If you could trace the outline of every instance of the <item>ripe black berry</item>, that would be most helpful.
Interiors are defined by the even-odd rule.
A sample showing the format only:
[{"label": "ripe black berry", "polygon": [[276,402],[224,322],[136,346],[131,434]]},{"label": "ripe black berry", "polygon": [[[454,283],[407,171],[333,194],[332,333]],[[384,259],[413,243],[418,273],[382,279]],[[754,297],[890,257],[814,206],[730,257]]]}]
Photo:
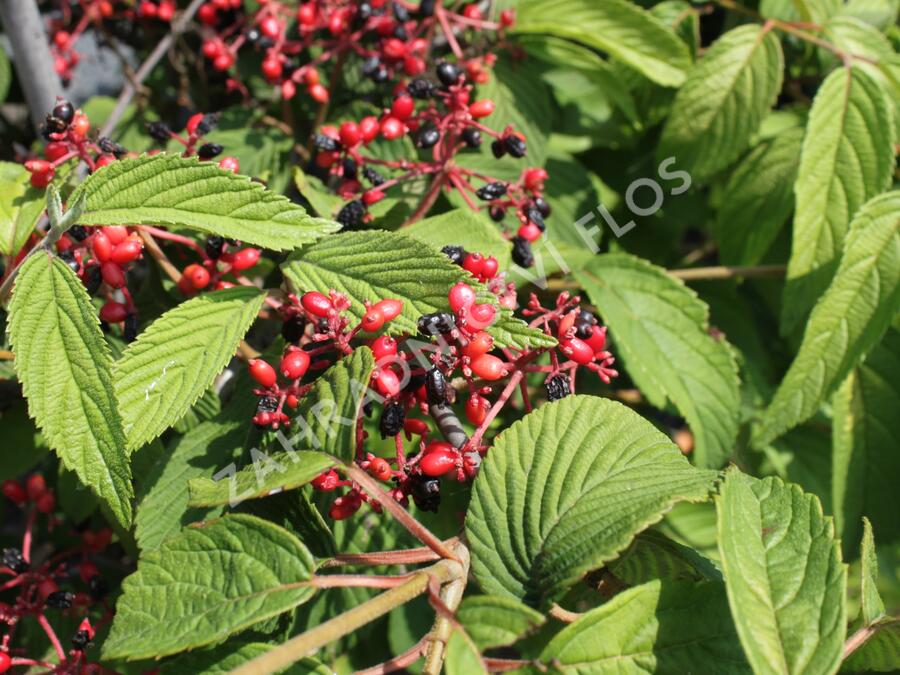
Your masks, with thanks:
[{"label": "ripe black berry", "polygon": [[214,158],[223,152],[223,146],[215,143],[207,143],[198,147],[197,154],[200,159],[207,160]]},{"label": "ripe black berry", "polygon": [[408,484],[411,495],[417,507],[424,511],[437,512],[440,504],[440,483],[438,479],[426,477],[422,475],[413,475],[408,480]]},{"label": "ripe black berry", "polygon": [[45,601],[46,606],[61,609],[67,609],[72,606],[75,597],[73,593],[66,591],[56,591],[48,595]]},{"label": "ripe black berry", "polygon": [[102,282],[102,276],[100,268],[98,265],[93,265],[88,267],[84,276],[84,281],[86,289],[89,295],[95,295],[99,289]]},{"label": "ripe black berry", "polygon": [[2,550],[2,565],[19,574],[23,573],[29,569],[29,565],[24,559],[21,552],[15,548],[7,548]]},{"label": "ripe black berry", "polygon": [[428,79],[421,77],[416,77],[408,84],[407,89],[408,94],[416,99],[427,99],[433,96],[435,92],[435,87]]},{"label": "ripe black berry", "polygon": [[533,201],[534,208],[535,206],[538,210],[544,218],[548,218],[551,212],[551,208],[549,204],[541,197],[535,197]]},{"label": "ripe black berry", "polygon": [[466,255],[466,251],[462,246],[452,245],[446,245],[441,250],[452,262],[458,265],[461,265]]},{"label": "ripe black berry", "polygon": [[363,175],[369,183],[373,186],[377,187],[381,185],[385,182],[385,178],[377,171],[370,167],[364,167],[363,171]]},{"label": "ripe black berry", "polygon": [[453,315],[445,312],[435,312],[437,313],[427,314],[420,317],[417,323],[419,333],[427,337],[431,337],[437,335],[451,332],[455,327],[455,319]]},{"label": "ripe black berry", "polygon": [[215,129],[218,125],[220,117],[218,113],[207,113],[203,117],[197,125],[196,130],[197,135],[203,136]]},{"label": "ripe black berry", "polygon": [[163,122],[157,121],[148,124],[147,127],[148,134],[155,140],[161,143],[167,143],[172,133],[170,127]]},{"label": "ripe black berry", "polygon": [[590,337],[592,333],[593,326],[598,323],[597,319],[591,313],[586,310],[580,310],[575,322],[575,332],[576,336],[582,339],[586,339]]},{"label": "ripe black berry", "polygon": [[73,252],[68,250],[62,252],[58,254],[59,259],[66,263],[76,274],[79,270],[79,264],[75,257]]},{"label": "ripe black berry", "polygon": [[101,137],[98,141],[98,145],[103,152],[112,154],[118,158],[126,154],[127,154],[127,149],[118,143],[107,137]]},{"label": "ripe black berry", "polygon": [[372,56],[363,61],[361,68],[361,71],[363,75],[370,78],[374,76],[381,66],[380,60],[378,56]]},{"label": "ripe black berry", "polygon": [[506,147],[503,141],[498,139],[493,141],[491,145],[492,154],[498,159],[503,157],[506,153]]},{"label": "ripe black berry", "polygon": [[337,222],[346,228],[356,227],[362,224],[366,211],[364,203],[360,200],[353,200],[345,205],[339,212],[336,218]]},{"label": "ripe black berry", "polygon": [[306,322],[302,316],[293,316],[283,322],[281,330],[282,337],[289,343],[298,343],[304,334]]},{"label": "ripe black berry", "polygon": [[476,195],[482,200],[486,201],[490,201],[498,199],[506,195],[507,191],[507,185],[501,181],[496,181],[483,186],[476,191]]},{"label": "ripe black berry", "polygon": [[373,405],[374,405],[372,400],[367,400],[363,407],[363,413],[367,418],[371,418],[373,410]]},{"label": "ripe black berry", "polygon": [[495,205],[490,207],[489,212],[489,217],[496,222],[501,222],[505,217],[505,209],[500,206]]},{"label": "ripe black berry", "polygon": [[379,428],[383,439],[384,438],[396,436],[403,428],[405,417],[405,411],[402,405],[396,402],[390,402],[384,408],[379,423]]},{"label": "ripe black berry", "polygon": [[91,577],[88,583],[89,591],[92,598],[99,600],[106,596],[109,590],[106,581],[101,576],[98,575]]},{"label": "ripe black berry", "polygon": [[225,241],[222,237],[216,236],[211,236],[206,240],[204,248],[208,257],[214,260],[218,259],[221,255]]},{"label": "ripe black berry", "polygon": [[72,105],[69,101],[62,99],[57,99],[57,102],[52,111],[52,116],[62,121],[66,125],[70,124],[74,116],[74,109]]},{"label": "ripe black berry", "polygon": [[479,130],[472,127],[468,127],[462,132],[462,137],[467,147],[472,149],[479,148],[482,142],[481,132]]},{"label": "ripe black berry", "polygon": [[460,70],[456,65],[445,61],[443,61],[437,65],[436,73],[438,78],[445,87],[448,87],[456,83],[460,77]]},{"label": "ripe black berry", "polygon": [[90,636],[87,630],[78,630],[71,639],[71,644],[74,650],[79,651],[84,651],[90,642]]},{"label": "ripe black berry", "polygon": [[68,124],[62,120],[52,115],[47,115],[44,122],[44,128],[47,132],[57,134],[65,132],[68,127]]},{"label": "ripe black berry", "polygon": [[446,380],[442,372],[436,368],[432,368],[425,372],[425,385],[427,400],[429,404],[434,405],[445,403],[447,399],[447,385]]},{"label": "ripe black berry", "polygon": [[127,343],[131,343],[137,338],[138,330],[138,325],[137,316],[133,313],[129,313],[125,318],[123,325],[123,335],[124,339]]},{"label": "ripe black berry", "polygon": [[366,2],[361,2],[357,9],[356,18],[362,22],[363,22],[369,18],[373,15],[373,9],[370,3]]},{"label": "ripe black berry", "polygon": [[436,145],[440,139],[440,133],[436,128],[429,126],[424,126],[416,132],[414,140],[416,146],[422,149],[429,149]]},{"label": "ripe black berry", "polygon": [[85,227],[78,225],[74,225],[67,230],[67,235],[72,239],[76,241],[82,241],[88,237],[88,233]]},{"label": "ripe black berry", "polygon": [[569,379],[564,375],[557,375],[545,381],[545,385],[549,401],[555,401],[564,398],[570,394]]},{"label": "ripe black berry", "polygon": [[314,146],[319,150],[330,152],[338,151],[340,148],[340,143],[335,139],[323,134],[315,134],[313,141]]},{"label": "ripe black berry", "polygon": [[529,241],[523,237],[519,236],[515,236],[512,240],[513,247],[512,252],[512,258],[515,263],[524,268],[531,267],[534,263],[534,259]]},{"label": "ripe black berry", "polygon": [[409,12],[406,7],[395,1],[392,5],[392,9],[394,17],[398,22],[404,23],[409,21],[410,17]]},{"label": "ripe black berry", "polygon": [[529,207],[526,214],[527,218],[539,228],[542,232],[546,230],[546,225],[540,212],[536,207]]},{"label": "ripe black berry", "polygon": [[519,136],[514,134],[510,134],[504,138],[505,149],[513,158],[523,158],[527,153],[526,142]]},{"label": "ripe black berry", "polygon": [[418,11],[418,14],[422,17],[429,17],[433,15],[436,3],[435,0],[421,0]]},{"label": "ripe black berry", "polygon": [[347,157],[342,161],[343,174],[343,178],[349,180],[355,180],[357,177],[357,163],[352,157]]}]

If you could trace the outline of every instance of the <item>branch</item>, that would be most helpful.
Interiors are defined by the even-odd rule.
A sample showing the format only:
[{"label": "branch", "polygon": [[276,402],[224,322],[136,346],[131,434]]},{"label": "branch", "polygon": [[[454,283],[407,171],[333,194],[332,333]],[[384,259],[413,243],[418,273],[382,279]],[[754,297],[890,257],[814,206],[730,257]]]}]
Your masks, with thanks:
[{"label": "branch", "polygon": [[721,266],[703,267],[674,270],[668,270],[668,275],[685,281],[700,280],[718,280],[738,278],[754,278],[783,277],[786,272],[786,267],[782,265],[762,265],[753,267],[745,266]]},{"label": "branch", "polygon": [[900,623],[900,621],[889,617],[885,617],[880,620],[868,625],[862,627],[855,632],[847,639],[844,646],[843,659],[847,658],[880,630],[890,625]]},{"label": "branch", "polygon": [[[453,623],[450,617],[444,612],[438,611],[432,629],[427,637],[428,643],[425,656],[426,660],[423,669],[424,675],[439,675],[443,666],[445,648],[453,628]],[[461,546],[456,549],[462,564],[463,570],[461,575],[446,585],[440,592],[439,599],[444,604],[444,608],[454,614],[462,600],[466,585],[470,560],[468,549]]]}]

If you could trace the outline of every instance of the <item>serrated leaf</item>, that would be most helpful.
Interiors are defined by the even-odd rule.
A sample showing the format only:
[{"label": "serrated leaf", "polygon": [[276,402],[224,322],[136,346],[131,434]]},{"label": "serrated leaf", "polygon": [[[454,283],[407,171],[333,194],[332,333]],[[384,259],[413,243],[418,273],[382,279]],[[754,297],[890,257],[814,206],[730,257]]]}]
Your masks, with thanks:
[{"label": "serrated leaf", "polygon": [[755,265],[761,260],[775,240],[792,211],[794,204],[793,184],[796,178],[803,135],[802,128],[790,128],[757,144],[737,163],[726,184],[714,227],[715,236],[723,263],[733,265]]},{"label": "serrated leaf", "polygon": [[706,559],[695,550],[670,539],[663,534],[654,530],[648,530],[637,535],[629,548],[615,561],[609,564],[609,572],[632,587],[658,578],[673,581],[721,581],[721,573],[710,560]]},{"label": "serrated leaf", "polygon": [[693,672],[750,673],[750,668],[735,639],[735,628],[729,616],[724,590],[721,583],[696,584],[656,580],[624,591],[602,606],[587,613],[558,633],[543,650],[538,660],[552,666],[555,672],[590,675],[625,673],[689,673]]},{"label": "serrated leaf", "polygon": [[423,219],[404,228],[404,233],[428,244],[438,251],[445,245],[460,245],[470,252],[479,252],[486,256],[491,255],[496,256],[501,270],[508,268],[510,263],[510,244],[500,233],[498,226],[480,213],[467,208],[459,208],[439,215]]},{"label": "serrated leaf", "polygon": [[489,452],[476,479],[466,522],[466,534],[471,546],[473,573],[486,593],[517,598],[533,606],[546,605],[560,596],[582,576],[614,557],[629,544],[633,536],[661,518],[677,502],[705,500],[717,474],[692,467],[671,441],[633,411],[611,400],[587,396],[573,396],[543,406],[502,432]]},{"label": "serrated leaf", "polygon": [[545,623],[544,615],[510,597],[477,595],[465,598],[457,610],[456,617],[479,650],[483,650],[511,645],[528,634],[533,632]]},{"label": "serrated leaf", "polygon": [[733,162],[746,147],[764,117],[776,100],[783,79],[784,61],[779,40],[768,27],[755,25],[740,26],[722,35],[688,73],[687,79],[676,95],[670,115],[664,128],[657,153],[658,160],[674,156],[680,168],[689,172],[695,180],[704,180]]},{"label": "serrated leaf", "polygon": [[130,344],[114,368],[115,386],[129,447],[133,449],[156,437],[181,418],[207,389],[232,357],[240,341],[256,317],[265,297],[257,288],[242,286],[200,295],[166,312],[141,333],[136,341]]},{"label": "serrated leaf", "polygon": [[835,673],[840,665],[846,628],[846,575],[831,519],[824,516],[820,504],[814,495],[806,494],[796,485],[785,484],[778,478],[755,479],[730,468],[717,501],[719,547],[731,611],[741,643],[756,673]]},{"label": "serrated leaf", "polygon": [[110,634],[103,646],[103,657],[107,659],[129,659],[156,658],[220,641],[232,634],[291,609],[309,599],[315,591],[307,584],[315,567],[313,557],[297,538],[272,523],[248,515],[230,515],[199,528],[188,528],[139,560],[137,571],[125,579]]},{"label": "serrated leaf", "polygon": [[[363,232],[343,233],[326,239],[294,255],[281,269],[296,291],[317,290],[324,293],[334,289],[347,295],[352,303],[347,313],[358,321],[363,317],[365,300],[374,303],[386,298],[400,299],[404,304],[402,313],[385,327],[383,332],[390,335],[413,334],[417,333],[416,322],[422,314],[449,310],[447,295],[454,283],[462,281],[478,286],[472,277],[443,254],[415,238],[404,234],[372,230]],[[509,312],[503,312],[500,319],[486,330],[494,336],[496,345],[521,349],[528,347],[552,346],[555,341],[511,316]],[[496,303],[496,298],[485,298],[481,301]]]},{"label": "serrated leaf", "polygon": [[885,451],[889,448],[900,448],[900,430],[896,421],[900,418],[900,322],[896,322],[883,339],[841,385],[833,399],[833,439],[831,486],[837,530],[848,553],[853,551],[862,534],[861,516],[868,516],[884,542],[892,542],[900,538],[900,523],[897,518],[896,497],[896,481],[900,473],[900,453]]},{"label": "serrated leaf", "polygon": [[623,358],[629,374],[651,403],[661,409],[669,399],[687,420],[695,437],[694,459],[699,466],[721,467],[732,453],[739,426],[740,393],[735,355],[726,341],[708,335],[708,307],[685,285],[644,260],[625,254],[605,254],[597,257],[575,275],[602,316],[615,342],[616,355]]},{"label": "serrated leaf", "polygon": [[290,250],[312,242],[324,235],[339,230],[337,223],[309,216],[304,209],[247,178],[219,168],[216,163],[166,154],[121,160],[102,168],[87,178],[70,197],[71,204],[85,196],[84,210],[78,222],[86,225],[153,224],[180,226],[239,240],[274,250]]},{"label": "serrated leaf", "polygon": [[900,667],[900,619],[892,618],[884,618],[873,626],[875,630],[857,650],[851,653],[842,665],[841,672],[856,673],[866,673],[877,672],[896,673]]},{"label": "serrated leaf", "polygon": [[184,416],[172,426],[178,433],[185,433],[199,424],[205,421],[212,419],[221,412],[221,400],[215,390],[215,386],[205,391]]},{"label": "serrated leaf", "polygon": [[803,323],[816,300],[827,287],[837,267],[842,247],[852,218],[864,203],[889,187],[894,163],[891,141],[892,131],[892,111],[883,87],[859,67],[838,69],[830,74],[817,92],[811,111],[801,152],[797,180],[794,187],[796,204],[793,228],[793,238],[783,302],[782,327],[785,335]]},{"label": "serrated leaf", "polygon": [[9,162],[0,162],[0,253],[7,255],[15,255],[20,251],[34,230],[45,207],[44,191],[30,186],[30,174],[22,165]]},{"label": "serrated leaf", "polygon": [[872,624],[885,615],[885,606],[877,588],[878,566],[874,537],[870,521],[866,517],[862,518],[863,528],[860,556],[861,561],[860,580],[861,613],[860,617],[865,625]]},{"label": "serrated leaf", "polygon": [[66,467],[70,469],[108,505],[110,511],[125,529],[131,525],[133,491],[122,422],[114,393],[111,357],[100,329],[98,317],[83,284],[66,264],[44,252],[39,252],[22,264],[15,284],[7,326],[15,357],[16,370],[29,406],[29,414],[35,419],[47,442],[59,455]]},{"label": "serrated leaf", "polygon": [[[187,673],[194,675],[224,675],[273,649],[273,645],[260,642],[246,642],[235,645],[233,640],[225,644],[211,649],[189,652],[163,663],[159,669],[160,675],[183,675]],[[304,657],[286,669],[275,671],[283,675],[332,675],[334,671],[313,658]]]},{"label": "serrated leaf", "polygon": [[851,223],[839,267],[830,286],[812,311],[798,353],[754,433],[754,444],[760,448],[789,429],[811,417],[847,376],[858,360],[880,340],[900,306],[900,190],[878,196],[866,204]]},{"label": "serrated leaf", "polygon": [[235,498],[239,500],[262,498],[274,493],[295,489],[308,483],[325,471],[337,464],[335,459],[321,452],[297,451],[266,455],[264,459],[241,470],[232,477],[226,477],[217,481],[206,478],[197,478],[189,481],[190,494],[189,507],[205,507],[227,505]]},{"label": "serrated leaf", "polygon": [[664,86],[676,87],[684,83],[685,73],[690,65],[690,56],[686,45],[663,23],[647,11],[626,0],[605,0],[599,3],[592,0],[533,0],[521,5],[513,32],[525,34],[549,34],[579,42],[607,53],[638,71],[651,80]]},{"label": "serrated leaf", "polygon": [[321,180],[314,176],[306,174],[299,166],[295,166],[293,172],[294,183],[301,195],[306,199],[317,214],[322,217],[329,218],[337,214],[344,202],[339,195],[329,192]]}]

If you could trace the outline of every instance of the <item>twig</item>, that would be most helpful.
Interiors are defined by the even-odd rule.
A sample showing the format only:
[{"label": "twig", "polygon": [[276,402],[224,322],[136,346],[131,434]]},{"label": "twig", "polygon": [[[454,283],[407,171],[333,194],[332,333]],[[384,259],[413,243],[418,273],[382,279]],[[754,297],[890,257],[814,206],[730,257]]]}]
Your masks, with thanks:
[{"label": "twig", "polygon": [[548,611],[549,615],[556,619],[565,623],[572,623],[580,618],[582,614],[565,609],[555,602]]},{"label": "twig", "polygon": [[447,612],[451,615],[455,612],[462,600],[466,585],[470,560],[468,549],[460,546],[456,549],[463,567],[462,573],[443,588],[439,595],[439,600],[443,603],[445,611],[438,611],[433,627],[428,636],[428,645],[426,651],[423,672],[427,675],[440,675],[444,658],[444,653],[447,642],[454,627],[453,622]]},{"label": "twig", "polygon": [[846,659],[874,635],[880,630],[890,625],[900,622],[888,619],[881,619],[883,620],[862,627],[855,632],[846,641],[844,647],[843,658]]},{"label": "twig", "polygon": [[721,266],[703,267],[674,270],[668,270],[668,275],[685,281],[700,280],[715,280],[739,278],[753,278],[784,277],[787,268],[783,265],[762,265],[758,266]]},{"label": "twig", "polygon": [[421,658],[426,647],[427,635],[409,649],[401,654],[375,666],[362,670],[356,672],[356,675],[382,675],[404,669]]},{"label": "twig", "polygon": [[536,667],[540,670],[545,670],[539,664],[533,661],[517,659],[506,659],[485,657],[482,660],[486,670],[490,672],[505,672],[530,667],[528,666]]},{"label": "twig", "polygon": [[14,353],[8,350],[0,350],[0,360],[14,360]]},{"label": "twig", "polygon": [[[321,567],[326,568],[357,565],[399,565],[412,564],[437,561],[441,557],[428,547],[419,547],[411,549],[357,554],[339,554],[323,563]],[[458,543],[458,538],[453,538],[444,542],[450,549]]]}]

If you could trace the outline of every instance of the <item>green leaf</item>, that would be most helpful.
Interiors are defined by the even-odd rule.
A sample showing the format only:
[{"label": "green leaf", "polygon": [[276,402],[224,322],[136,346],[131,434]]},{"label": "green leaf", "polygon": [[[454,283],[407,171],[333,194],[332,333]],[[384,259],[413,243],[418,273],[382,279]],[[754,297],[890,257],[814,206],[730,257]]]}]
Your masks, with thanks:
[{"label": "green leaf", "polygon": [[747,657],[756,673],[835,673],[840,663],[846,627],[846,571],[841,561],[839,545],[834,536],[832,520],[824,516],[820,504],[814,495],[806,494],[796,485],[785,484],[778,478],[755,479],[730,468],[717,502],[719,545],[731,612]]},{"label": "green leaf", "polygon": [[878,563],[871,523],[867,518],[862,517],[863,531],[861,546],[861,573],[860,585],[861,607],[861,619],[866,626],[874,623],[885,615],[885,606],[877,588]]},{"label": "green leaf", "polygon": [[309,599],[315,591],[307,585],[314,568],[314,558],[296,537],[269,522],[248,515],[230,515],[201,527],[185,529],[180,535],[167,541],[157,550],[146,553],[139,561],[137,571],[125,579],[110,634],[103,646],[103,658],[132,660],[159,657],[221,641],[232,634],[287,611]]},{"label": "green leaf", "polygon": [[827,287],[837,267],[840,254],[851,220],[864,203],[889,187],[894,161],[892,146],[892,111],[883,87],[859,67],[838,69],[830,74],[817,92],[810,115],[801,153],[797,180],[794,187],[796,203],[791,256],[789,260],[782,315],[782,331],[787,334],[803,323],[817,299]]},{"label": "green leaf", "polygon": [[687,79],[676,95],[670,115],[664,128],[657,153],[658,160],[674,156],[680,168],[687,171],[697,180],[705,179],[732,163],[746,147],[766,114],[775,102],[782,83],[784,60],[779,40],[768,28],[754,24],[738,27],[722,35],[689,72]]},{"label": "green leaf", "polygon": [[5,50],[0,50],[0,103],[3,103],[6,99],[12,80],[12,71],[10,62]]},{"label": "green leaf", "polygon": [[121,160],[99,170],[82,183],[69,199],[73,203],[83,195],[86,199],[84,211],[78,222],[88,225],[153,224],[180,226],[239,240],[274,250],[291,250],[339,229],[337,223],[311,217],[299,206],[243,176],[221,169],[215,163],[165,154]]},{"label": "green leaf", "polygon": [[534,632],[545,623],[545,618],[540,613],[516,600],[507,597],[478,595],[465,598],[457,610],[456,617],[479,650],[483,650],[511,645],[528,634]]},{"label": "green leaf", "polygon": [[202,422],[212,419],[221,412],[221,400],[215,390],[213,386],[205,391],[185,415],[177,422],[172,427],[179,433],[185,433]]},{"label": "green leaf", "polygon": [[[296,291],[317,290],[326,294],[331,288],[347,295],[352,304],[347,313],[359,321],[365,313],[364,301],[375,302],[387,298],[399,299],[404,303],[402,314],[385,326],[384,333],[392,335],[417,333],[416,322],[422,314],[449,310],[447,295],[454,283],[462,281],[478,286],[472,277],[443,254],[415,238],[404,234],[372,230],[363,232],[349,232],[326,238],[315,245],[295,254],[281,269]],[[529,347],[552,346],[555,341],[504,312],[496,323],[487,329],[493,336],[497,345],[521,349]],[[481,301],[496,304],[496,298],[485,296]]]},{"label": "green leaf", "polygon": [[[192,675],[224,675],[252,660],[272,650],[275,646],[259,642],[250,642],[238,643],[236,647],[233,640],[225,644],[211,649],[189,652],[163,663],[160,668],[161,675],[183,675],[188,672]],[[286,669],[277,671],[284,675],[332,675],[333,671],[311,657],[304,657]]]},{"label": "green leaf", "polygon": [[754,433],[754,445],[761,447],[791,428],[811,417],[847,376],[858,360],[876,344],[886,332],[893,316],[900,308],[900,190],[874,198],[861,209],[851,224],[840,265],[829,288],[813,309],[798,353]]},{"label": "green leaf", "polygon": [[761,15],[767,18],[779,19],[785,21],[796,21],[822,23],[839,11],[841,4],[841,0],[761,0],[759,10]]},{"label": "green leaf", "polygon": [[15,367],[29,405],[29,413],[37,422],[47,442],[59,455],[66,467],[71,470],[103,500],[124,528],[130,527],[132,516],[131,499],[133,495],[130,470],[125,449],[125,437],[113,387],[112,361],[101,331],[97,315],[83,284],[65,263],[41,251],[29,258],[19,270],[10,307],[8,330],[15,355]]},{"label": "green leaf", "polygon": [[654,530],[648,530],[637,535],[631,545],[619,558],[608,566],[610,572],[616,577],[629,585],[634,586],[656,579],[695,581],[721,581],[721,574],[714,564],[693,549],[678,543]]},{"label": "green leaf", "polygon": [[265,297],[257,288],[242,286],[197,296],[165,313],[140,334],[137,340],[130,344],[114,368],[115,385],[129,448],[134,449],[155,438],[182,417],[209,387],[234,354],[240,341],[256,317]]},{"label": "green leaf", "polygon": [[900,418],[900,321],[896,321],[883,339],[841,385],[833,400],[832,492],[836,525],[847,553],[854,551],[856,543],[862,535],[862,515],[870,518],[883,542],[894,542],[900,539],[900,523],[897,518],[896,499],[896,481],[900,473],[900,452],[885,452],[885,448],[900,448],[900,430],[896,421]]},{"label": "green leaf", "polygon": [[20,251],[34,230],[45,207],[44,191],[30,186],[30,174],[22,165],[9,162],[0,162],[0,253],[7,255],[14,255]]},{"label": "green leaf", "polygon": [[317,214],[322,217],[330,218],[337,214],[344,203],[340,196],[330,192],[320,179],[314,176],[305,174],[299,166],[295,166],[293,175],[295,184],[301,195],[306,199]]},{"label": "green leaf", "polygon": [[511,255],[509,242],[502,236],[498,227],[482,214],[467,208],[460,208],[421,220],[405,228],[404,233],[428,244],[438,251],[445,245],[462,245],[467,251],[496,256],[501,270],[509,267]]},{"label": "green leaf", "polygon": [[694,453],[695,461],[699,466],[720,467],[731,456],[738,430],[740,401],[737,367],[734,354],[728,343],[709,334],[707,306],[685,285],[644,260],[625,254],[605,254],[597,257],[575,275],[602,316],[615,342],[617,354],[623,357],[629,374],[651,403],[661,409],[670,399],[692,427],[696,443]]},{"label": "green leaf", "polygon": [[446,653],[443,671],[449,675],[489,675],[476,646],[465,632],[459,629],[454,629],[451,634],[446,645]]},{"label": "green leaf", "polygon": [[873,625],[874,631],[856,651],[852,652],[842,665],[841,672],[862,673],[879,672],[896,673],[900,667],[900,619],[892,618],[885,618]]},{"label": "green leaf", "polygon": [[750,149],[734,168],[724,189],[714,228],[722,262],[731,265],[753,265],[758,264],[774,242],[793,209],[794,203],[793,185],[796,178],[803,135],[802,128],[791,128],[770,138],[764,139]]},{"label": "green leaf", "polygon": [[848,0],[838,15],[857,18],[881,30],[885,30],[896,23],[898,12],[900,8],[900,0]]},{"label": "green leaf", "polygon": [[473,573],[486,593],[520,599],[533,606],[550,604],[586,573],[613,558],[629,544],[633,536],[661,518],[678,500],[699,501],[706,498],[717,474],[693,468],[668,438],[631,410],[611,400],[587,396],[573,396],[545,405],[502,432],[489,452],[476,479],[466,522],[466,534],[471,546]]},{"label": "green leaf", "polygon": [[592,0],[531,0],[518,8],[518,19],[512,31],[523,34],[548,34],[572,40],[607,53],[638,71],[651,80],[664,86],[677,87],[684,82],[686,72],[690,65],[690,55],[686,45],[660,20],[636,5],[625,0],[606,0],[599,2]]},{"label": "green leaf", "polygon": [[190,480],[189,485],[190,496],[189,507],[205,507],[227,505],[233,506],[246,499],[257,499],[276,493],[301,487],[338,463],[335,459],[323,453],[306,451],[292,451],[263,456],[249,466],[238,472],[233,476],[215,480],[203,477]]},{"label": "green leaf", "polygon": [[656,580],[624,591],[602,606],[587,613],[558,633],[543,649],[539,660],[553,667],[554,672],[593,675],[635,672],[644,673],[689,673],[694,672],[751,673],[750,669],[735,639],[735,628],[728,614],[727,604],[721,583],[696,584]]}]

